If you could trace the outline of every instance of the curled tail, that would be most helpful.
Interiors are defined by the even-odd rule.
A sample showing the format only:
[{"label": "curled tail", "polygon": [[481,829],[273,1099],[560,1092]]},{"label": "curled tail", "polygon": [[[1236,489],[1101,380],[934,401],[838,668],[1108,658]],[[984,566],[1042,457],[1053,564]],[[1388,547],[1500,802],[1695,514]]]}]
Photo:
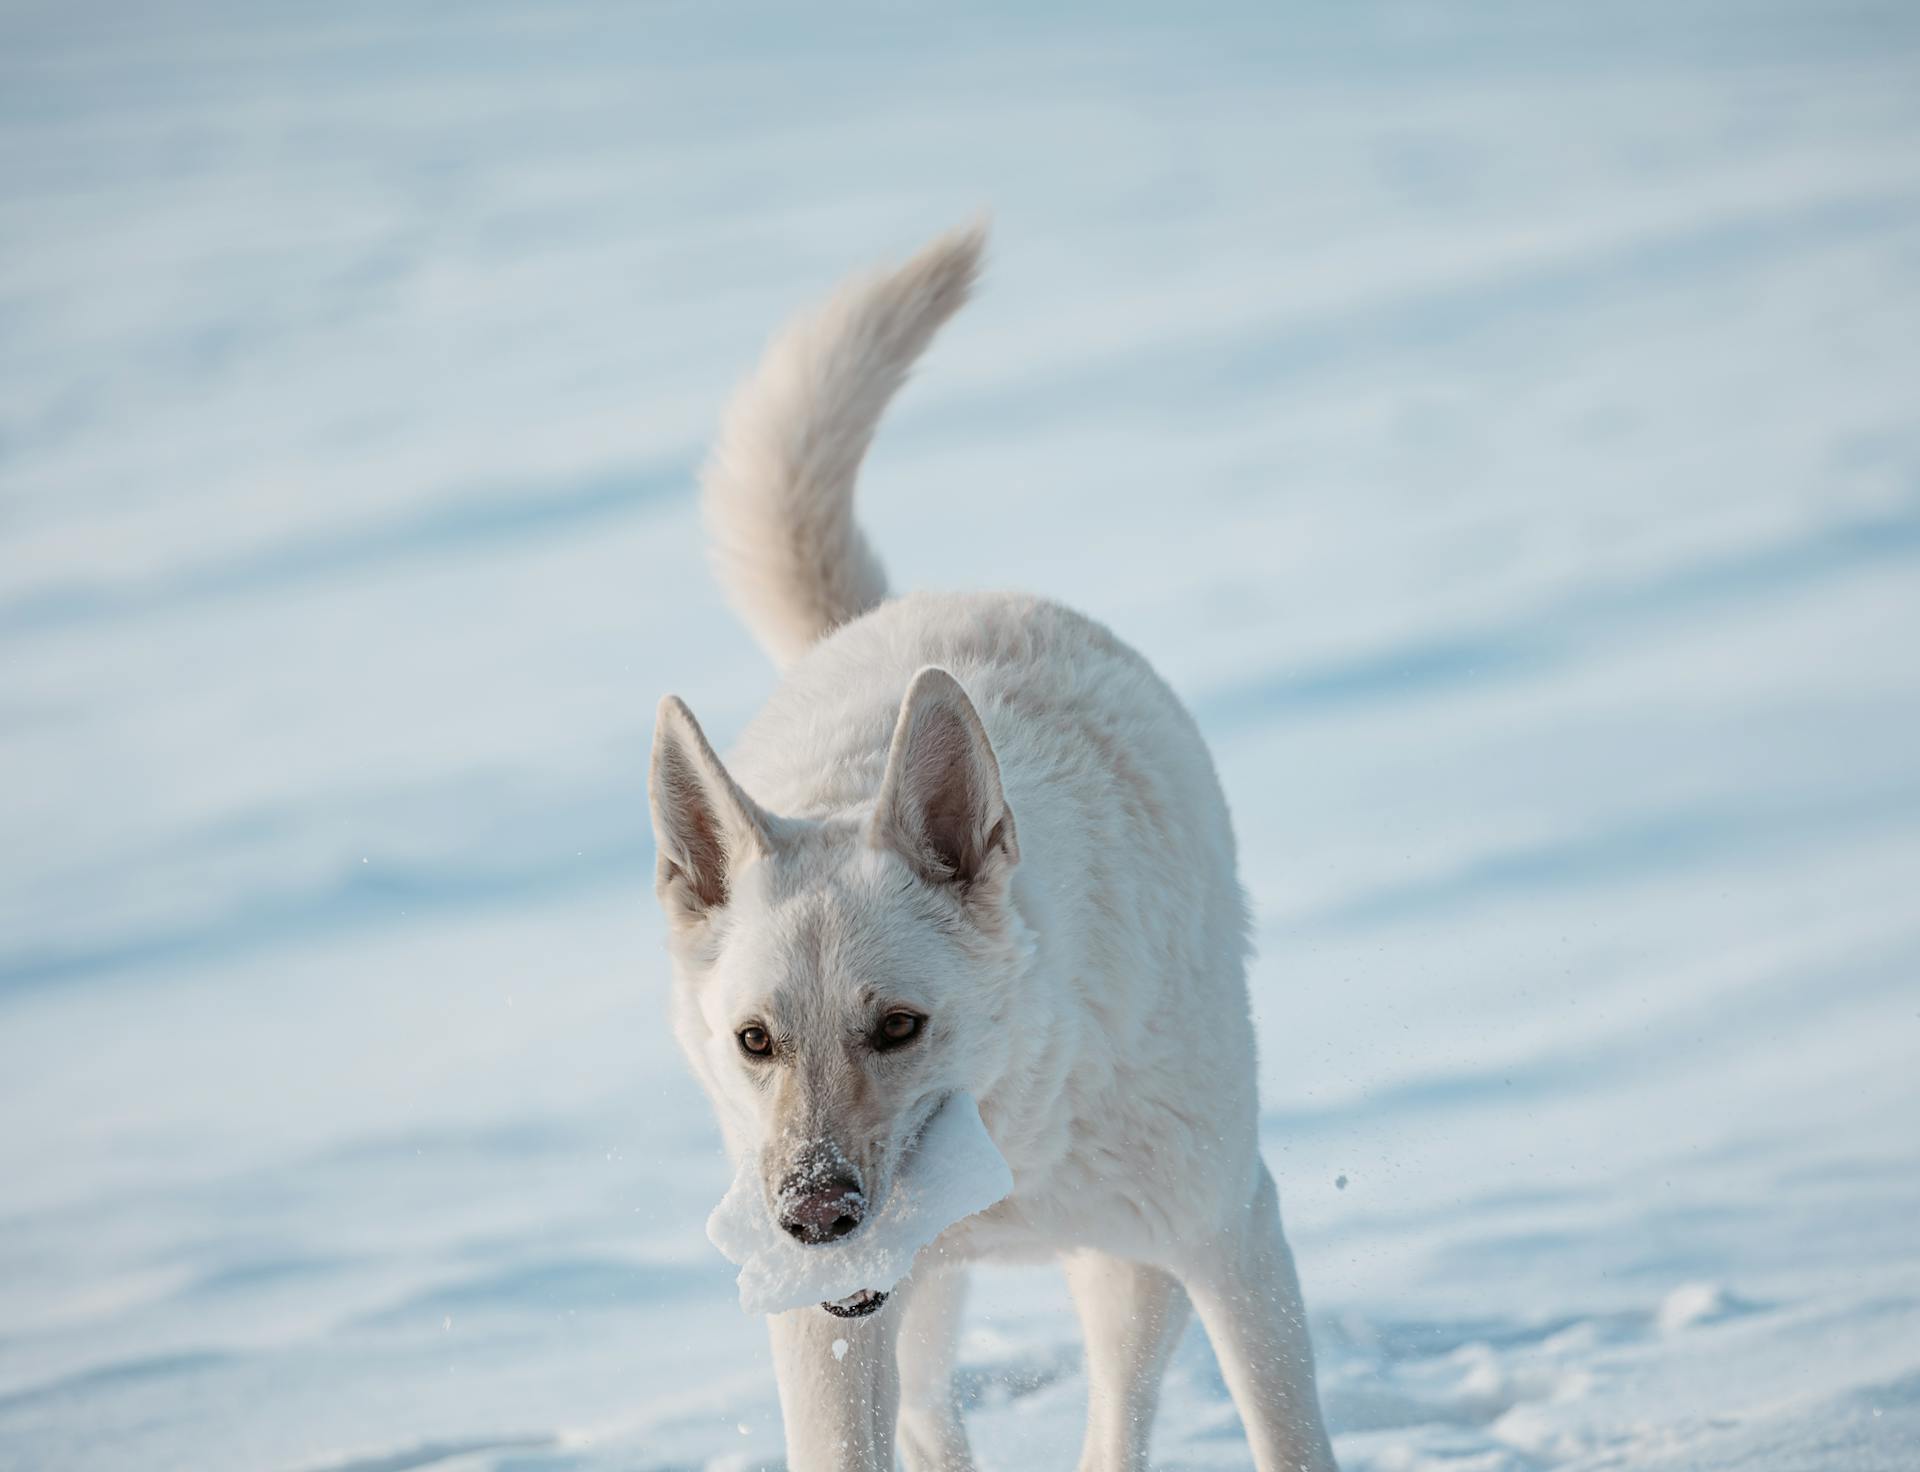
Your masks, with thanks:
[{"label": "curled tail", "polygon": [[832,629],[877,605],[888,595],[885,574],[852,517],[856,476],[884,409],[940,326],[964,303],[978,272],[985,241],[984,224],[947,233],[893,272],[853,279],[816,311],[783,329],[731,403],[701,482],[717,575],[736,610],[777,663],[786,666]]}]

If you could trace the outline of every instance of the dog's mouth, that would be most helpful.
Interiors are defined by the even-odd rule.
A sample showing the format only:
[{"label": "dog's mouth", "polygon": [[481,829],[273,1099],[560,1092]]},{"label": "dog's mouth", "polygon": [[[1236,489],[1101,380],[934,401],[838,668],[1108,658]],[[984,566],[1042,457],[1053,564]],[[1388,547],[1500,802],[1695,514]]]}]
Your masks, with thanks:
[{"label": "dog's mouth", "polygon": [[842,1318],[860,1318],[876,1312],[888,1299],[888,1293],[872,1290],[862,1290],[838,1301],[822,1302],[821,1307],[830,1314]]},{"label": "dog's mouth", "polygon": [[[863,1289],[842,1299],[822,1302],[820,1306],[831,1316],[850,1319],[864,1317],[877,1312],[888,1300],[890,1294],[886,1291]],[[918,1149],[922,1138],[935,1115],[945,1103],[947,1096],[943,1094],[936,1101],[902,1145],[896,1157],[894,1171],[896,1176]]]}]

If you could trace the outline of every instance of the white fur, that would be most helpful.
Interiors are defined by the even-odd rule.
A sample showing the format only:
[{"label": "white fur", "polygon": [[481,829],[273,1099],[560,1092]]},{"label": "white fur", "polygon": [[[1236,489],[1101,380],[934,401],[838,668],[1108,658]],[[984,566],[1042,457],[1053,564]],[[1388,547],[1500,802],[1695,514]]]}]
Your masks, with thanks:
[{"label": "white fur", "polygon": [[[1083,1468],[1142,1468],[1160,1373],[1191,1302],[1207,1327],[1262,1472],[1331,1469],[1299,1293],[1258,1138],[1254,1043],[1245,981],[1246,923],[1228,811],[1195,723],[1145,662],[1091,619],[1031,596],[913,594],[885,602],[883,576],[851,519],[853,480],[884,403],[975,276],[982,240],[975,230],[943,238],[898,272],[846,287],[824,311],[782,336],[732,410],[705,487],[726,587],[787,674],[723,767],[682,704],[663,701],[652,775],[660,893],[671,920],[675,1030],[737,1157],[759,1152],[772,1202],[791,1163],[829,1161],[877,1198],[933,1109],[953,1091],[972,1093],[1015,1178],[1012,1196],[945,1233],[880,1312],[854,1321],[803,1308],[771,1320],[792,1472],[892,1468],[897,1448],[915,1470],[971,1466],[949,1379],[966,1261],[989,1256],[1063,1261],[1084,1324],[1091,1406]],[[901,1009],[926,1019],[911,1045],[880,1052],[877,1020]],[[736,1034],[751,1024],[779,1039],[775,1057],[748,1057]]]},{"label": "white fur", "polygon": [[789,665],[830,630],[877,606],[887,595],[886,577],[851,516],[855,477],[884,410],[937,330],[965,302],[979,268],[985,229],[977,226],[945,235],[895,273],[850,282],[816,312],[791,324],[771,343],[755,373],[735,395],[703,474],[703,502],[713,543],[716,570],[737,609],[780,665]]}]

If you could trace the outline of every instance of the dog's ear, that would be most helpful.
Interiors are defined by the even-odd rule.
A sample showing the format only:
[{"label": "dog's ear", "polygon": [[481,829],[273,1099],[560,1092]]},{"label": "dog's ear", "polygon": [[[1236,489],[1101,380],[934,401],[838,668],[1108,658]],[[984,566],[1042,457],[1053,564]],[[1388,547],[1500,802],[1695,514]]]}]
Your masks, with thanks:
[{"label": "dog's ear", "polygon": [[774,822],[734,781],[709,744],[691,711],[677,697],[668,695],[659,706],[651,763],[649,788],[658,859],[656,889],[670,917],[677,921],[700,920],[728,901],[731,879],[743,862],[770,851]]},{"label": "dog's ear", "polygon": [[871,841],[900,853],[929,883],[960,886],[969,899],[995,896],[1019,858],[1014,823],[1003,794],[998,764],[979,716],[961,684],[945,670],[929,666],[917,673],[901,705],[870,830]]}]

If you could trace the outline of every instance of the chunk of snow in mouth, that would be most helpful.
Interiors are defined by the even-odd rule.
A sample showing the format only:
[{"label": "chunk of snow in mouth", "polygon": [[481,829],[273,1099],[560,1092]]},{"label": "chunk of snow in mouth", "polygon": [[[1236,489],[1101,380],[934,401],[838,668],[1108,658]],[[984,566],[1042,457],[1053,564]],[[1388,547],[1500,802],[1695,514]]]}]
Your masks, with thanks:
[{"label": "chunk of snow in mouth", "polygon": [[972,1096],[956,1092],[940,1104],[876,1210],[857,1232],[839,1242],[803,1245],[783,1232],[766,1205],[758,1155],[743,1156],[730,1189],[707,1221],[707,1236],[722,1253],[741,1268],[738,1280],[742,1310],[766,1315],[824,1303],[850,1307],[866,1294],[884,1294],[907,1275],[920,1251],[953,1224],[996,1203],[1012,1191],[1011,1171],[986,1130]]}]

